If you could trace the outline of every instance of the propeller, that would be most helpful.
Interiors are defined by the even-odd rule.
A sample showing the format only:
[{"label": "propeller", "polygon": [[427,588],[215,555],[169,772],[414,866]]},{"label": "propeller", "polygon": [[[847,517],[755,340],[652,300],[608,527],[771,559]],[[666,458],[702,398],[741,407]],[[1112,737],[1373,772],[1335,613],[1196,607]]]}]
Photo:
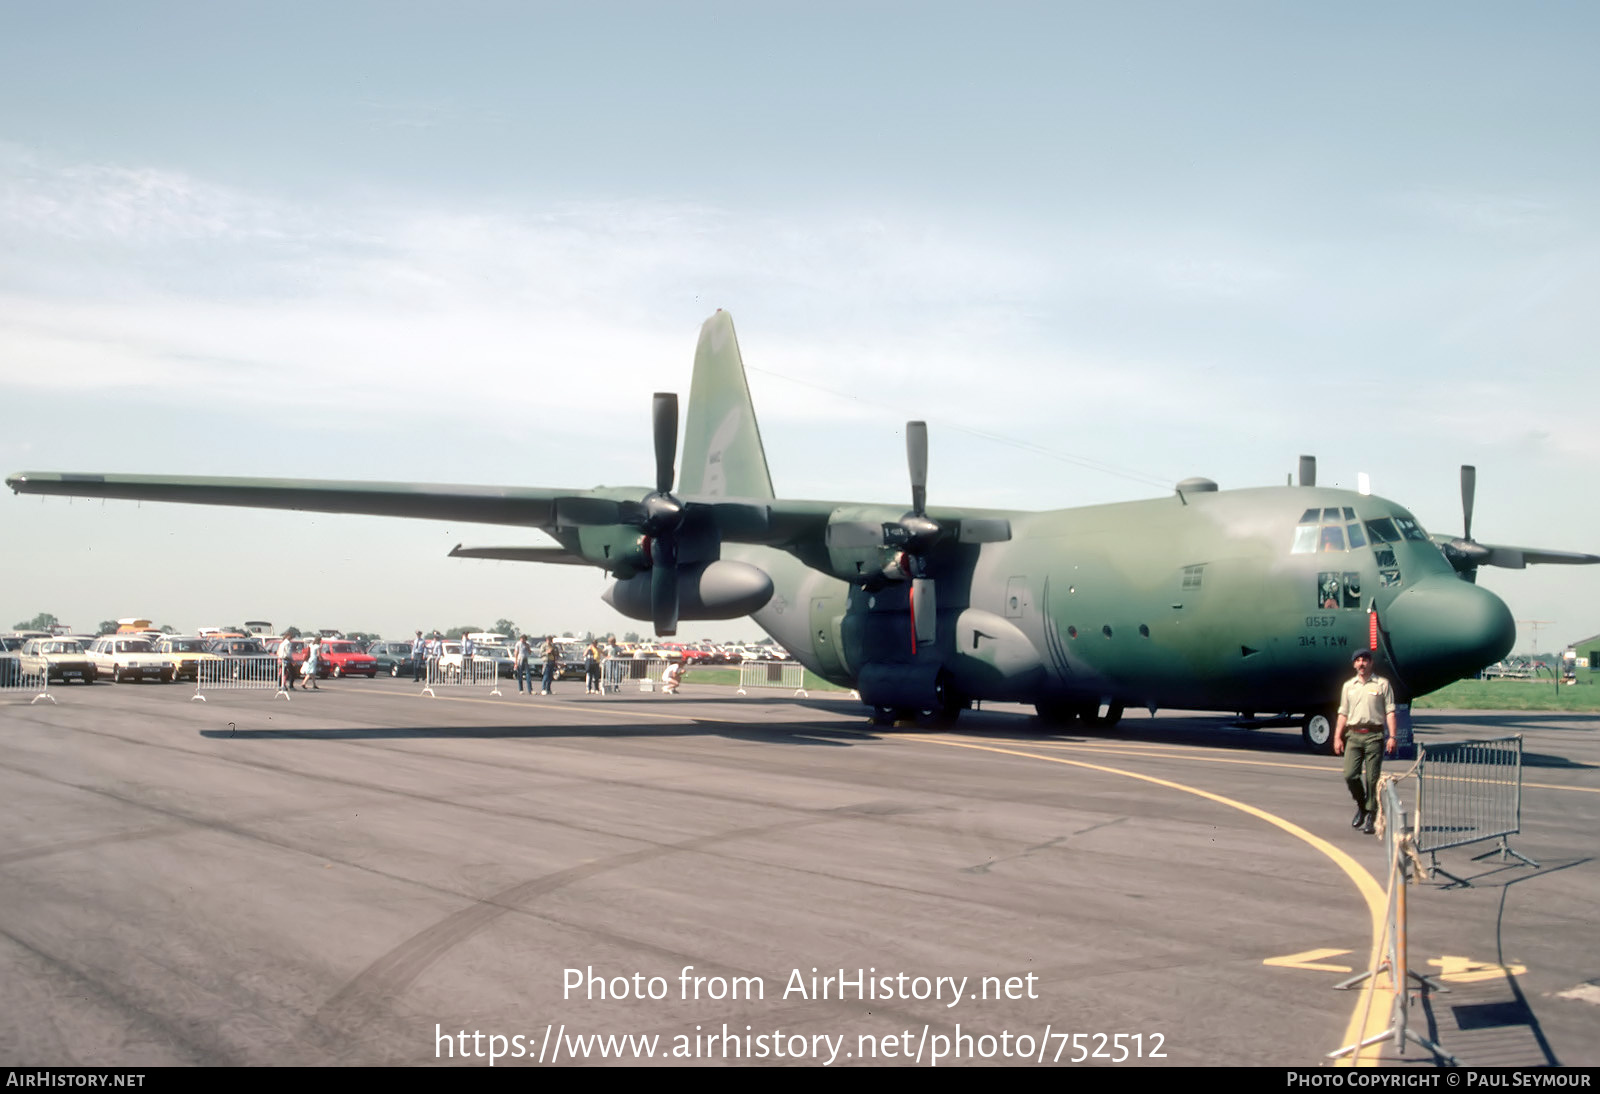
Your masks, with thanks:
[{"label": "propeller", "polygon": [[653,395],[652,418],[656,471],[655,491],[643,500],[644,517],[641,528],[650,539],[652,619],[657,635],[675,635],[679,615],[677,533],[684,521],[685,505],[671,493],[675,478],[678,425],[678,398],[676,394],[658,392]]},{"label": "propeller", "polygon": [[971,544],[1006,541],[1011,538],[1010,521],[1002,518],[962,518],[942,523],[927,516],[928,435],[926,421],[909,421],[906,428],[906,453],[912,500],[911,509],[896,520],[834,519],[828,524],[825,535],[828,547],[842,550],[887,549],[894,553],[877,569],[857,579],[868,585],[907,580],[911,583],[909,605],[912,624],[911,643],[913,654],[918,641],[931,642],[936,636],[937,605],[934,579],[928,574],[928,557],[939,544],[949,541]]},{"label": "propeller", "polygon": [[1464,534],[1460,537],[1438,536],[1435,540],[1459,576],[1470,582],[1476,582],[1477,567],[1486,565],[1503,568],[1522,569],[1531,564],[1590,565],[1600,563],[1600,556],[1584,553],[1478,543],[1471,534],[1475,498],[1476,472],[1474,465],[1461,465],[1461,482]]},{"label": "propeller", "polygon": [[1461,578],[1475,584],[1478,565],[1493,564],[1494,550],[1478,543],[1472,539],[1471,530],[1475,499],[1476,475],[1475,465],[1461,465],[1460,478],[1464,535],[1453,538],[1440,545],[1446,557]]}]

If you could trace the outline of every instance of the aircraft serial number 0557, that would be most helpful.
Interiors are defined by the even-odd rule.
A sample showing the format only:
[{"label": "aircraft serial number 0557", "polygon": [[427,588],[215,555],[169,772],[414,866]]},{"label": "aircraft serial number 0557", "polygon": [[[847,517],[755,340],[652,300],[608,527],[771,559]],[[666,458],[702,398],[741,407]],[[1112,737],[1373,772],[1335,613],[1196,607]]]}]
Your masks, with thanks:
[{"label": "aircraft serial number 0557", "polygon": [[1305,617],[1305,626],[1308,628],[1324,628],[1333,627],[1337,621],[1337,617],[1330,615],[1316,615]]}]

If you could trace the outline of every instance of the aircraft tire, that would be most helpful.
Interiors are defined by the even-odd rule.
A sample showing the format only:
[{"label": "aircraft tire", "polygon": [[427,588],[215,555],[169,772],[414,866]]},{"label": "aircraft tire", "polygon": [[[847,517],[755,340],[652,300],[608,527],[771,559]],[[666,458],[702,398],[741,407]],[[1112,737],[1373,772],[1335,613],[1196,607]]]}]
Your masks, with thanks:
[{"label": "aircraft tire", "polygon": [[954,725],[967,705],[966,701],[955,692],[946,676],[942,673],[936,684],[937,693],[936,704],[933,708],[920,711],[918,719],[923,725],[934,728],[947,728]]},{"label": "aircraft tire", "polygon": [[1320,708],[1307,713],[1302,721],[1302,736],[1307,749],[1315,754],[1328,755],[1333,753],[1332,745],[1333,731],[1337,714],[1333,708]]},{"label": "aircraft tire", "polygon": [[1036,714],[1039,720],[1049,725],[1056,726],[1068,726],[1076,722],[1079,716],[1079,709],[1071,704],[1047,701],[1035,702]]},{"label": "aircraft tire", "polygon": [[869,719],[869,724],[876,726],[892,726],[897,719],[899,713],[897,709],[891,706],[879,705],[873,707],[873,712]]}]

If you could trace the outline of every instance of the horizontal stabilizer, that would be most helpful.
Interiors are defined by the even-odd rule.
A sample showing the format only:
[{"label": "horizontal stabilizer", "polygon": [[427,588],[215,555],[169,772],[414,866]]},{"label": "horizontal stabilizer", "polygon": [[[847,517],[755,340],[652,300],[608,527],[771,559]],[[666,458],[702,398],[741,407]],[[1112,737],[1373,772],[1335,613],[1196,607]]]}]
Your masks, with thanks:
[{"label": "horizontal stabilizer", "polygon": [[515,546],[493,547],[467,547],[459,544],[449,552],[449,557],[470,558],[576,565],[595,565],[590,561],[559,546]]}]

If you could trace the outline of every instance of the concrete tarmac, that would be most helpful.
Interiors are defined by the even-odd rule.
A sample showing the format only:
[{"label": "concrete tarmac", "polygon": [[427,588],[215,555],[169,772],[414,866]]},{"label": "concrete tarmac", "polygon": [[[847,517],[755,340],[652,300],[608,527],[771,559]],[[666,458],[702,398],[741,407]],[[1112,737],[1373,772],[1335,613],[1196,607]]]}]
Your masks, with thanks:
[{"label": "concrete tarmac", "polygon": [[[188,685],[93,685],[55,689],[56,705],[0,691],[0,1059],[11,1065],[437,1064],[639,1063],[880,1064],[1317,1065],[1359,1031],[1386,1028],[1386,998],[1333,985],[1369,965],[1387,870],[1381,841],[1354,831],[1336,759],[1304,753],[1297,730],[1240,730],[1213,716],[1130,714],[1115,732],[1048,732],[1015,707],[970,712],[955,731],[871,728],[849,698],[734,695],[732,689],[687,684],[678,698],[633,691],[597,698],[564,681],[549,698],[455,688],[428,699],[407,681],[328,681],[319,692],[218,691],[195,703]],[[1600,886],[1600,718],[1583,715],[1419,712],[1417,736],[1430,741],[1526,734],[1523,831],[1511,845],[1541,865],[1472,860],[1486,845],[1440,853],[1440,863],[1472,887],[1425,880],[1409,889],[1411,966],[1440,978],[1411,1008],[1411,1024],[1471,1065],[1600,1064],[1600,944],[1593,929]],[[1363,1060],[1433,1066],[1427,1051],[1383,1044]]]}]

